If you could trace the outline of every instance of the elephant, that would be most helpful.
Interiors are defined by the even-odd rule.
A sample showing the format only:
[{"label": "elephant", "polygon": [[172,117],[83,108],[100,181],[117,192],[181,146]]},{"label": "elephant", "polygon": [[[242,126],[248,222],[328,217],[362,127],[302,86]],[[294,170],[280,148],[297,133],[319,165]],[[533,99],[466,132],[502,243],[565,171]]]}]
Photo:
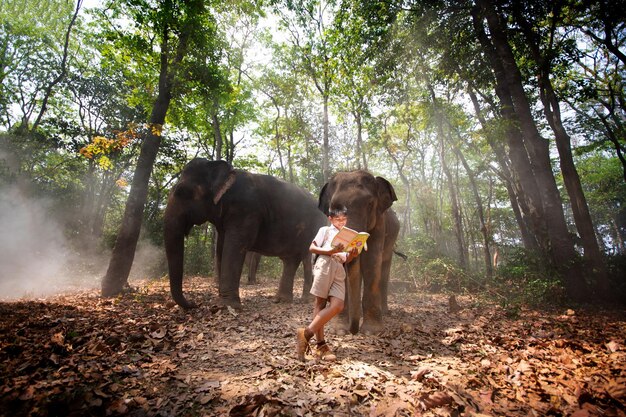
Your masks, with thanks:
[{"label": "elephant", "polygon": [[199,225],[209,221],[217,229],[216,267],[218,286],[218,303],[238,309],[242,308],[239,292],[240,281],[246,252],[251,251],[261,255],[279,257],[284,265],[276,298],[280,302],[292,302],[294,276],[299,264],[303,261],[305,282],[302,297],[307,299],[312,280],[312,268],[308,250],[311,242],[320,227],[326,225],[328,219],[319,210],[315,198],[300,187],[268,175],[257,174],[235,169],[226,161],[213,161],[203,158],[193,158],[184,168],[177,183],[170,192],[164,215],[164,240],[169,273],[171,295],[177,304],[186,309],[195,307],[195,303],[187,300],[183,294],[182,287],[184,256],[184,238],[194,225]]},{"label": "elephant", "polygon": [[388,302],[388,293],[392,256],[399,253],[394,250],[395,245],[400,229],[400,223],[395,212],[390,208],[385,213],[385,243],[383,249],[383,254],[381,268],[381,279],[380,283],[381,293],[381,303],[382,313],[386,315],[389,311]]},{"label": "elephant", "polygon": [[245,258],[244,264],[245,264],[248,270],[248,277],[247,284],[252,285],[257,283],[257,273],[261,255],[255,252],[247,252]]},{"label": "elephant", "polygon": [[[387,295],[389,275],[393,250],[399,231],[399,222],[396,215],[390,208],[397,199],[393,186],[383,177],[375,177],[364,169],[346,172],[339,172],[333,175],[320,191],[318,205],[321,211],[326,214],[332,209],[346,206],[348,219],[346,226],[359,231],[369,232],[370,236],[367,241],[368,248],[346,266],[347,274],[346,308],[342,314],[347,319],[340,325],[339,332],[348,330],[353,334],[358,333],[362,311],[363,315],[362,333],[377,334],[382,330],[382,312],[387,309]],[[361,298],[362,283],[363,289]]]}]

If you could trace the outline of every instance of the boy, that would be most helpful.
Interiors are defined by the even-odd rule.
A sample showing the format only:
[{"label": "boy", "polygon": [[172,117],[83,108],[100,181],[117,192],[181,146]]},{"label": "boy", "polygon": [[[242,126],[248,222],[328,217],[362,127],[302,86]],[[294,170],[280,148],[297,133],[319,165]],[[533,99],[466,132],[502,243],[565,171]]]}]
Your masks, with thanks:
[{"label": "boy", "polygon": [[331,243],[336,234],[344,227],[347,221],[347,208],[329,210],[329,217],[331,225],[320,228],[310,246],[310,252],[319,255],[313,268],[313,284],[310,292],[315,296],[313,318],[311,322],[306,328],[298,328],[296,338],[297,356],[300,361],[304,361],[309,340],[314,336],[316,340],[316,355],[322,359],[331,361],[337,359],[324,340],[324,325],[343,310],[345,294],[345,279],[346,275],[343,264],[350,261],[359,254],[356,248],[349,253],[343,251],[343,245],[332,248]]}]

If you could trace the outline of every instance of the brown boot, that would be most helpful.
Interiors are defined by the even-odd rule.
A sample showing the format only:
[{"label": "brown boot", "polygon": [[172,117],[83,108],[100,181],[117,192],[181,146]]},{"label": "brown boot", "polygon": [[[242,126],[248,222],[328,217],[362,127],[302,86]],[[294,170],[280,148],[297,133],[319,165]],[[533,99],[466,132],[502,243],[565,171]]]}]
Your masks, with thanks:
[{"label": "brown boot", "polygon": [[332,353],[331,349],[330,348],[326,343],[325,341],[321,341],[323,342],[318,342],[316,346],[316,356],[320,359],[324,361],[335,361],[336,359],[336,355]]},{"label": "brown boot", "polygon": [[301,361],[305,361],[305,354],[309,347],[308,340],[306,336],[306,328],[298,328],[296,334],[296,346],[297,358]]}]

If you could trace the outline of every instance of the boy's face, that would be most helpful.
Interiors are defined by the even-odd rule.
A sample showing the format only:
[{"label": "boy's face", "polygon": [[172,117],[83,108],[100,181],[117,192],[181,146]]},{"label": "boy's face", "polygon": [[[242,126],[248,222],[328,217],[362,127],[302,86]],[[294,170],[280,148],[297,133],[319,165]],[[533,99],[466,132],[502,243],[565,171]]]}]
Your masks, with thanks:
[{"label": "boy's face", "polygon": [[332,225],[339,229],[343,228],[346,224],[347,220],[347,216],[343,215],[333,216],[328,216],[330,221]]}]

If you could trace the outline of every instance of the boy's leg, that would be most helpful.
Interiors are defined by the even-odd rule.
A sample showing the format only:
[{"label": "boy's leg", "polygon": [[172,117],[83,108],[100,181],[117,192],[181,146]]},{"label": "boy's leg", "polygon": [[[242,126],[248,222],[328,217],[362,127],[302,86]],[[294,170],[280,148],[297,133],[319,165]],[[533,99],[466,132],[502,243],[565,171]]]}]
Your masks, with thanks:
[{"label": "boy's leg", "polygon": [[[314,307],[314,317],[308,327],[297,329],[296,336],[296,346],[298,359],[304,362],[306,349],[308,348],[308,342],[314,334],[318,342],[324,340],[324,333],[323,329],[324,325],[343,310],[344,303],[342,299],[334,296],[330,296],[326,299],[316,295],[323,293],[328,294],[328,287],[326,285],[332,284],[333,275],[339,272],[339,265],[345,279],[345,273],[342,265],[329,259],[326,262],[331,262],[331,267],[328,275],[323,274],[317,275],[320,271],[316,267],[314,271],[314,281],[311,293],[316,296]],[[316,284],[320,284],[323,278],[331,279],[331,282],[324,284],[325,288],[321,290],[316,289]]]},{"label": "boy's leg", "polygon": [[317,296],[315,297],[314,306],[313,318],[310,325],[306,327],[297,329],[296,334],[296,348],[298,359],[303,362],[305,358],[305,353],[308,347],[308,343],[312,336],[315,335],[317,341],[322,340],[324,336],[323,332],[323,328],[313,331],[311,325],[321,310],[323,310],[326,305],[327,299]]},{"label": "boy's leg", "polygon": [[332,296],[328,298],[328,303],[325,308],[321,309],[316,315],[313,320],[308,327],[311,331],[317,335],[317,333],[321,328],[323,332],[324,325],[343,310],[344,304],[344,300]]},{"label": "boy's leg", "polygon": [[[296,347],[298,359],[301,361],[305,361],[305,353],[308,347],[308,343],[311,337],[315,335],[318,342],[324,341],[324,334],[323,329],[324,325],[343,310],[344,302],[341,298],[330,296],[325,307],[320,309],[311,322],[308,327],[298,329],[296,335]],[[334,357],[329,351],[328,359]],[[318,308],[317,298],[315,308]]]},{"label": "boy's leg", "polygon": [[325,361],[332,361],[336,360],[336,357],[326,343],[324,336],[324,328],[325,324],[342,311],[344,302],[339,298],[330,296],[328,305],[314,318],[312,325],[320,328],[315,332],[317,344],[315,353],[317,357]]},{"label": "boy's leg", "polygon": [[[313,317],[312,320],[315,320],[315,317],[325,308],[327,304],[327,298],[316,297],[314,307]],[[316,341],[319,342],[324,340],[324,328],[323,326],[313,333],[315,333]],[[308,327],[311,328],[311,326]]]}]

